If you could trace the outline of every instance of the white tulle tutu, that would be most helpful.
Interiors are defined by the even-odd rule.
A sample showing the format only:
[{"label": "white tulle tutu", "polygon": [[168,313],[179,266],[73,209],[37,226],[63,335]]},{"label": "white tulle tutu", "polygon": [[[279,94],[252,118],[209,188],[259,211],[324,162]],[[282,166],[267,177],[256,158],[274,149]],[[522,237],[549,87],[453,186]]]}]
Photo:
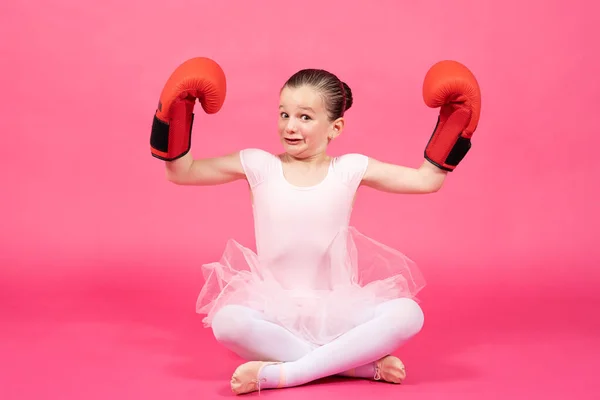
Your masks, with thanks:
[{"label": "white tulle tutu", "polygon": [[317,345],[325,344],[368,319],[375,306],[388,300],[403,297],[415,298],[416,294],[425,286],[425,280],[415,263],[402,253],[365,236],[351,226],[339,233],[329,247],[318,270],[318,288],[303,288],[283,287],[275,277],[272,270],[262,265],[256,253],[233,240],[229,240],[220,261],[202,265],[205,282],[198,297],[196,309],[199,314],[207,314],[203,321],[206,327],[210,327],[215,314],[225,305],[242,305],[262,312],[266,319],[283,327],[307,341]]}]

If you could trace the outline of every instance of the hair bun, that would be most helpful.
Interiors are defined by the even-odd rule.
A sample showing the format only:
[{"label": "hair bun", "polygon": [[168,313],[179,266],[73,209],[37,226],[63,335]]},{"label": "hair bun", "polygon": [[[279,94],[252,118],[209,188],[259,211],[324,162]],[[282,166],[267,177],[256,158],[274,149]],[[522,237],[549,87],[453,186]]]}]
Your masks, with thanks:
[{"label": "hair bun", "polygon": [[347,110],[352,106],[353,102],[352,92],[350,88],[346,83],[342,81],[342,85],[344,90],[345,100],[345,110]]}]

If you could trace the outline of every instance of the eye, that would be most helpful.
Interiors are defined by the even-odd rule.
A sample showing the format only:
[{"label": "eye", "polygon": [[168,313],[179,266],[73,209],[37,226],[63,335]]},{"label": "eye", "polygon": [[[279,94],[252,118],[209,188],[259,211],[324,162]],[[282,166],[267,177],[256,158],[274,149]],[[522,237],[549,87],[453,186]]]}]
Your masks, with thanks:
[{"label": "eye", "polygon": [[280,115],[281,118],[286,118],[288,117],[287,113],[283,112],[281,112]]},{"label": "eye", "polygon": [[309,116],[305,114],[304,114],[300,117],[304,120],[309,120],[311,119],[310,116]]}]

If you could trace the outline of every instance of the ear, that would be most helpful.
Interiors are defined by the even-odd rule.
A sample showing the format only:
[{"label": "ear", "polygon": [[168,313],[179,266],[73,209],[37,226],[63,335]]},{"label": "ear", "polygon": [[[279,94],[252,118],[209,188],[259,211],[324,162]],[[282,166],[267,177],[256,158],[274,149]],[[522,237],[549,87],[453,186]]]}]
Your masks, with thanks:
[{"label": "ear", "polygon": [[341,134],[344,128],[344,126],[345,122],[343,118],[339,118],[333,122],[331,126],[331,129],[329,135],[329,140],[332,140],[336,138]]}]

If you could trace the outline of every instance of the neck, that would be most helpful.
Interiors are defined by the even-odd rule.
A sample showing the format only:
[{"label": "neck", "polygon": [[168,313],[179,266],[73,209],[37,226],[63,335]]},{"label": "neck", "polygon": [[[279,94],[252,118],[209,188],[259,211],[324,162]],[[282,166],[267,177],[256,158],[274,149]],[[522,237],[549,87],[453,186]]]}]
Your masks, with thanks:
[{"label": "neck", "polygon": [[330,156],[325,152],[321,152],[310,156],[301,158],[292,156],[288,153],[284,153],[282,158],[284,162],[302,163],[302,164],[310,166],[318,166],[324,163],[328,163],[330,160]]}]

